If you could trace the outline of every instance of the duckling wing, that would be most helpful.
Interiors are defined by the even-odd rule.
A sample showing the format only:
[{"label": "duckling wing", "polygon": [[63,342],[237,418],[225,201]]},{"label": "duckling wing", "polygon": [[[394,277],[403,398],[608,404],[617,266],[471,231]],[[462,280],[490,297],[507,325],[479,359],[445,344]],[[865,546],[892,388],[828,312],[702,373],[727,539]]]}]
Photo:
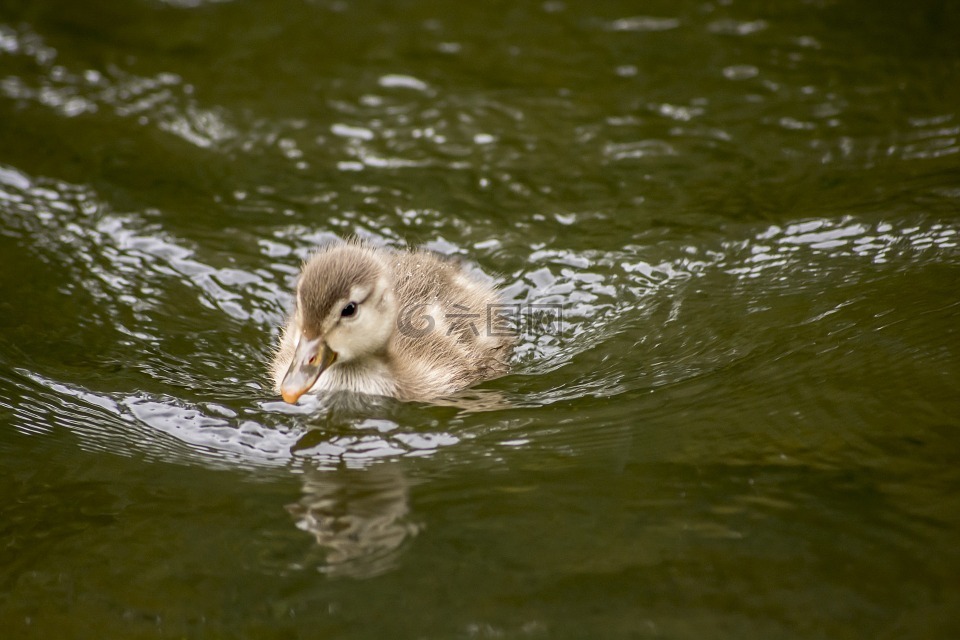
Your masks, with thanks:
[{"label": "duckling wing", "polygon": [[391,351],[399,384],[417,395],[435,396],[453,393],[483,380],[505,374],[509,369],[509,360],[516,338],[515,332],[497,321],[503,306],[492,281],[484,281],[479,274],[469,272],[462,262],[445,259],[429,252],[397,253],[393,261],[395,291],[398,301],[398,324]]}]

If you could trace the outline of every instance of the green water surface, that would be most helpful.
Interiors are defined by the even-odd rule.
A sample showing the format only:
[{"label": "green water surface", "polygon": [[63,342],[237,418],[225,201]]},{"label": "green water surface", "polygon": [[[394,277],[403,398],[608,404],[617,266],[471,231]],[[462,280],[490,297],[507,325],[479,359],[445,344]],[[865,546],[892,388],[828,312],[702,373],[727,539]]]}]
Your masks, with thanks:
[{"label": "green water surface", "polygon": [[[9,638],[957,638],[960,627],[960,4],[946,1],[428,1],[2,0],[0,9],[0,635]],[[344,408],[314,397],[287,406],[270,390],[267,367],[300,262],[316,245],[352,233],[398,248],[408,243],[460,256],[498,278],[510,302],[562,310],[560,322],[526,324],[511,374],[445,405],[372,401]]]}]

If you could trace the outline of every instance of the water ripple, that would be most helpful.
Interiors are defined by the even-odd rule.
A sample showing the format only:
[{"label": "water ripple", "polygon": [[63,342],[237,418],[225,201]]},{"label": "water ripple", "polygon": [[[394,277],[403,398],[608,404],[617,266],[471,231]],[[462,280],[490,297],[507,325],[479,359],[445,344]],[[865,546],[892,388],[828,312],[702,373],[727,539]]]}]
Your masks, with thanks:
[{"label": "water ripple", "polygon": [[[379,459],[423,455],[463,443],[455,419],[437,422],[427,410],[404,414],[409,423],[394,418],[389,408],[381,419],[359,412],[345,419],[346,431],[338,430],[336,412],[321,401],[293,407],[277,402],[250,403],[262,391],[269,338],[282,318],[297,261],[335,234],[299,227],[277,228],[272,239],[259,241],[264,266],[212,266],[221,257],[173,236],[143,215],[113,213],[91,190],[1,167],[0,182],[4,235],[24,241],[43,260],[66,267],[62,288],[87,290],[140,354],[134,385],[145,390],[127,393],[60,382],[36,372],[22,372],[40,386],[49,421],[81,434],[88,446],[142,450],[146,454],[282,466],[297,458],[331,461]],[[516,374],[494,384],[501,393],[453,402],[454,413],[541,406],[588,397],[609,397],[685,382],[742,362],[769,347],[760,337],[777,328],[763,326],[765,311],[780,304],[776,295],[816,289],[838,275],[859,285],[888,263],[955,265],[960,257],[956,224],[930,219],[871,219],[850,215],[837,218],[813,218],[784,225],[732,228],[722,237],[693,246],[687,237],[625,245],[620,251],[572,250],[557,239],[527,249],[520,266],[501,276],[507,300],[521,308],[557,310],[560,315],[542,323],[529,318],[522,324]],[[158,316],[167,327],[182,308],[184,286],[196,304],[214,314],[185,320],[183,336],[156,333]],[[703,331],[710,315],[741,315],[754,334]],[[823,323],[856,301],[841,298],[811,313],[787,319],[787,324]],[[227,317],[247,336],[257,336],[253,345],[230,345],[217,333]],[[441,251],[470,257],[474,251],[438,236],[427,245]],[[24,432],[33,432],[39,416],[22,412],[16,422]],[[117,353],[102,355],[102,366],[131,366]],[[398,236],[372,233],[372,240],[401,247]],[[526,440],[505,421],[503,441]],[[500,254],[503,244],[486,244],[478,256]],[[696,317],[699,336],[683,329]],[[576,215],[561,224],[577,224]]]},{"label": "water ripple", "polygon": [[[835,209],[777,224],[756,222],[788,196],[763,194],[802,172],[901,163],[937,163],[958,153],[960,135],[953,113],[910,114],[902,131],[889,134],[852,124],[875,107],[856,101],[858,92],[877,90],[866,79],[854,89],[793,82],[788,74],[806,55],[823,54],[811,64],[830,65],[830,44],[797,31],[779,47],[752,50],[749,45],[787,27],[772,20],[732,18],[719,8],[704,28],[710,41],[735,39],[743,49],[707,69],[724,88],[702,96],[669,83],[650,93],[638,62],[613,46],[600,56],[623,84],[607,110],[554,86],[539,86],[517,94],[441,86],[430,77],[400,68],[361,72],[348,92],[327,85],[316,117],[262,116],[255,109],[230,111],[211,102],[177,72],[136,73],[109,64],[98,70],[71,64],[31,28],[0,25],[0,53],[21,68],[0,81],[0,96],[72,120],[103,113],[187,142],[206,161],[212,158],[281,165],[237,180],[213,198],[228,216],[254,221],[247,254],[186,235],[159,209],[122,210],[96,189],[0,164],[0,233],[59,274],[59,294],[87,293],[73,333],[112,328],[107,348],[86,354],[93,378],[76,382],[54,357],[39,363],[27,391],[40,406],[18,409],[18,429],[42,432],[38,411],[85,438],[86,445],[138,449],[183,457],[283,466],[298,457],[317,461],[376,460],[466,447],[473,413],[486,411],[505,447],[532,441],[515,412],[589,398],[608,398],[678,386],[775,352],[772,334],[802,327],[840,332],[845,312],[861,301],[844,290],[794,309],[790,294],[818,292],[828,284],[863,285],[898,269],[957,264],[957,224],[932,214],[905,216],[880,196],[870,212]],[[515,374],[441,407],[340,418],[322,402],[293,407],[262,398],[271,343],[287,309],[299,261],[336,236],[356,233],[398,249],[407,241],[476,262],[494,276],[523,315]],[[629,16],[584,22],[619,43],[635,36],[665,38],[693,31],[678,17]],[[733,169],[720,161],[729,156],[764,168],[746,206],[735,189],[686,182],[690,164],[702,158],[719,169],[700,181],[722,181]],[[935,189],[918,189],[934,211],[953,211],[959,195],[940,180]],[[774,144],[744,145],[744,123],[776,136]],[[434,192],[421,199],[406,179],[415,173]],[[646,214],[665,202],[672,215]],[[723,192],[717,215],[709,194]],[[447,42],[447,55],[459,55],[463,48]],[[508,51],[511,66],[525,61]]]},{"label": "water ripple", "polygon": [[116,66],[111,66],[106,70],[88,69],[79,71],[55,64],[58,52],[43,42],[42,37],[25,27],[16,30],[0,24],[0,47],[8,54],[27,57],[47,72],[35,75],[32,81],[20,76],[8,76],[0,82],[0,95],[20,102],[34,102],[50,108],[68,118],[87,113],[95,113],[104,107],[119,117],[134,119],[140,126],[154,126],[201,148],[208,148],[232,140],[236,135],[219,110],[201,108],[192,96],[195,89],[175,73],[162,72],[148,78],[133,75]]}]

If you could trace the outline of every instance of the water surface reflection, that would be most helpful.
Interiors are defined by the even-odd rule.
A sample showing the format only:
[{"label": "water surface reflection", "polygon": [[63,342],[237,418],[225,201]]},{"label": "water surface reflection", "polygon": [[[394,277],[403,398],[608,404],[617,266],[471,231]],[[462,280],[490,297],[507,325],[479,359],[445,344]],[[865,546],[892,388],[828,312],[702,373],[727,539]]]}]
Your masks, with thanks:
[{"label": "water surface reflection", "polygon": [[398,563],[400,549],[406,541],[417,533],[418,529],[410,513],[408,483],[400,465],[388,462],[379,464],[343,465],[333,470],[304,465],[303,471],[303,495],[299,501],[287,506],[298,528],[313,535],[320,550],[319,569],[327,575],[358,578],[367,578],[387,572]]}]

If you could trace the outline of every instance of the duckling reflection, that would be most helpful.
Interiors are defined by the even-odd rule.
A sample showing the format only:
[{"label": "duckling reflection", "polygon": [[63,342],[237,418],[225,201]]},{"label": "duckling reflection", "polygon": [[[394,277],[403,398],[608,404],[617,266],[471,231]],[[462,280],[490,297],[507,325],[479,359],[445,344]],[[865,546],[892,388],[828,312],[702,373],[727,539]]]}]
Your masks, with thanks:
[{"label": "duckling reflection", "polygon": [[426,400],[451,395],[477,383],[506,373],[516,337],[508,331],[489,329],[491,313],[500,304],[496,289],[458,262],[427,251],[394,251],[353,240],[321,249],[304,264],[296,291],[296,309],[285,327],[271,369],[276,391],[290,404],[309,391],[344,391],[393,397],[403,400]]},{"label": "duckling reflection", "polygon": [[306,472],[302,499],[286,508],[295,517],[297,528],[312,534],[325,555],[322,561],[322,571],[331,575],[360,578],[379,575],[394,567],[404,541],[417,533],[418,528],[409,518],[408,484],[397,463],[381,463],[364,468],[327,470],[313,469]]}]

